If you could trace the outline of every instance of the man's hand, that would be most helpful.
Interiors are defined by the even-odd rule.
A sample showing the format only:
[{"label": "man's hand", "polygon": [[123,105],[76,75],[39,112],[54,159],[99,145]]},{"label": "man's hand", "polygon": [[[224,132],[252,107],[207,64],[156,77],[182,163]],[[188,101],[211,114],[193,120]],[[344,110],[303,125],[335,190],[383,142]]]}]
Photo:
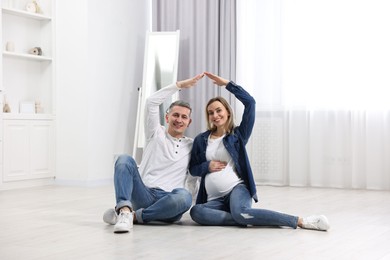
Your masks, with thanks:
[{"label": "man's hand", "polygon": [[209,72],[204,72],[204,76],[205,75],[213,81],[213,83],[219,86],[224,86],[228,84],[229,82],[230,81],[225,79],[221,77],[220,77]]},{"label": "man's hand", "polygon": [[195,85],[198,81],[199,80],[204,77],[204,73],[201,73],[194,77],[186,80],[179,81],[176,83],[177,87],[181,89],[185,88],[189,88]]}]

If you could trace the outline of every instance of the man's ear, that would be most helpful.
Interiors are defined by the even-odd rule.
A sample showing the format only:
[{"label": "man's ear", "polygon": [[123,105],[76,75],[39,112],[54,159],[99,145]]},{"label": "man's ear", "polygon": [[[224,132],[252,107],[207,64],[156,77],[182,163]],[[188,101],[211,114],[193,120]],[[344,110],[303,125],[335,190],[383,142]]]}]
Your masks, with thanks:
[{"label": "man's ear", "polygon": [[192,121],[191,117],[187,126],[188,127],[189,127]]},{"label": "man's ear", "polygon": [[166,123],[169,123],[168,118],[168,112],[165,116],[165,119]]}]

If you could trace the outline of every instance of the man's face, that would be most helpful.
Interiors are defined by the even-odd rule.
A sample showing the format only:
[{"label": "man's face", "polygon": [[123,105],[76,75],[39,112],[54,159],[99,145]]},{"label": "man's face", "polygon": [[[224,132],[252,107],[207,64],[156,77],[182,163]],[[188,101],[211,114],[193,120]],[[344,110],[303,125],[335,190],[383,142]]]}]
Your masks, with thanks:
[{"label": "man's face", "polygon": [[168,125],[168,132],[172,137],[179,138],[183,137],[185,131],[190,124],[191,123],[190,112],[191,112],[189,108],[184,107],[180,106],[174,106],[168,114],[166,114],[166,121]]}]

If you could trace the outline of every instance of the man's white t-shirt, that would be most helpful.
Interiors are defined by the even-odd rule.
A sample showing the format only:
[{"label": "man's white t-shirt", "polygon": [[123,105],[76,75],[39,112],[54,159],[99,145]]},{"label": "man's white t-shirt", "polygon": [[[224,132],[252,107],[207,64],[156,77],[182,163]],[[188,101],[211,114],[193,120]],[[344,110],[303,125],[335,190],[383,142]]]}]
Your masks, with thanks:
[{"label": "man's white t-shirt", "polygon": [[154,93],[146,100],[145,123],[145,135],[146,143],[144,149],[141,163],[139,169],[140,174],[145,185],[151,188],[159,188],[167,191],[171,191],[175,188],[185,188],[186,180],[188,176],[188,167],[193,141],[193,139],[187,137],[175,138],[168,134],[164,126],[160,125],[160,117],[159,106],[169,97],[178,91],[176,84],[172,84]]}]

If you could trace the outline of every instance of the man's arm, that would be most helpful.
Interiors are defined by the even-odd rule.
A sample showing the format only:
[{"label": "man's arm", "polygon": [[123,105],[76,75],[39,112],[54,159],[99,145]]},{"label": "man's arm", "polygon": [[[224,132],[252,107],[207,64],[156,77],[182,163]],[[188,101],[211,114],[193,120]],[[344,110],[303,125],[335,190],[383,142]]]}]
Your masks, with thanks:
[{"label": "man's arm", "polygon": [[204,76],[203,73],[191,78],[183,81],[179,81],[175,84],[168,85],[168,86],[161,89],[155,92],[146,99],[145,110],[145,137],[148,141],[153,135],[158,127],[160,127],[160,121],[159,106],[169,97],[170,97],[180,89],[189,88],[196,85],[197,81],[201,79]]},{"label": "man's arm", "polygon": [[155,92],[146,99],[145,108],[145,123],[144,127],[146,140],[150,139],[150,138],[155,132],[158,127],[160,127],[160,119],[159,106],[169,97],[170,97],[179,90],[176,84],[172,84]]}]

